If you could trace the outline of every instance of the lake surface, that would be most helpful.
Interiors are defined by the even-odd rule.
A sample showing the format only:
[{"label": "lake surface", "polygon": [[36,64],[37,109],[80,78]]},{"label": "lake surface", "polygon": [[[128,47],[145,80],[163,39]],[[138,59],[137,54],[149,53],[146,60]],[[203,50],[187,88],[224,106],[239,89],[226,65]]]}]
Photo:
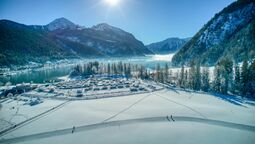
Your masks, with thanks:
[{"label": "lake surface", "polygon": [[32,82],[35,83],[43,83],[44,81],[56,79],[56,78],[66,76],[70,73],[75,65],[80,64],[91,61],[97,61],[105,63],[111,63],[121,61],[124,63],[128,63],[139,64],[143,65],[149,69],[155,69],[156,65],[159,64],[163,67],[167,62],[170,66],[173,54],[169,54],[167,55],[151,55],[143,57],[123,58],[108,58],[90,59],[86,59],[78,61],[76,61],[72,64],[67,64],[57,65],[50,68],[42,68],[34,70],[19,72],[16,74],[8,76],[0,76],[0,82],[3,84],[10,82],[13,84],[26,83]]}]

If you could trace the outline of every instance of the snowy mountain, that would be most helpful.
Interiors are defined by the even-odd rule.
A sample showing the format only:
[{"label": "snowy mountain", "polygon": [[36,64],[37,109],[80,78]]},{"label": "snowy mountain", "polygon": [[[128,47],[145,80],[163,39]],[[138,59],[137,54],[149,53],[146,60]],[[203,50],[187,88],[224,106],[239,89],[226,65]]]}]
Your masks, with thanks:
[{"label": "snowy mountain", "polygon": [[183,38],[185,39],[177,38],[169,38],[165,40],[160,42],[154,43],[147,45],[148,49],[157,54],[165,54],[174,53],[178,51],[189,39],[190,41],[190,38]]},{"label": "snowy mountain", "polygon": [[[189,41],[180,50],[173,58],[174,65],[187,64],[191,61],[199,61],[206,65],[212,65],[216,63],[219,59],[225,56],[231,57],[238,61],[242,60],[241,55],[243,57],[244,53],[250,53],[250,57],[254,56],[255,47],[251,44],[254,42],[254,38],[248,39],[244,42],[240,43],[236,42],[233,45],[233,39],[238,41],[242,39],[246,35],[252,36],[254,30],[252,30],[255,17],[255,4],[254,0],[238,0],[222,10],[221,12],[217,14]],[[239,58],[237,58],[232,52],[239,53]],[[244,33],[245,29],[249,29]],[[242,33],[242,35],[239,34]]]},{"label": "snowy mountain", "polygon": [[67,29],[72,29],[72,30],[77,28],[78,26],[73,23],[65,18],[59,18],[53,21],[44,27],[48,28],[48,30],[52,31],[56,30]]},{"label": "snowy mountain", "polygon": [[96,25],[91,28],[92,29],[98,31],[104,31],[102,32],[109,31],[115,31],[117,33],[126,33],[126,32],[116,27],[110,26],[110,25],[106,23],[103,23]]},{"label": "snowy mountain", "polygon": [[114,57],[131,56],[143,56],[147,54],[152,54],[152,52],[140,41],[136,39],[133,35],[118,28],[111,26],[107,24],[101,24],[94,26],[91,28],[87,28],[79,26],[64,18],[59,18],[50,23],[46,25],[35,25],[29,26],[21,24],[7,20],[0,20],[0,28],[1,34],[0,39],[1,43],[0,48],[0,65],[21,64],[26,63],[30,61],[41,62],[52,59],[72,58],[89,57],[106,57],[110,56]]},{"label": "snowy mountain", "polygon": [[[51,36],[53,36],[57,43],[58,43],[63,47],[75,53],[76,54],[85,47],[88,48],[95,50],[99,54],[105,56],[143,56],[147,54],[152,54],[152,52],[145,47],[143,43],[135,38],[133,35],[118,28],[111,26],[107,24],[98,24],[98,25],[91,27],[93,28],[77,29],[65,29],[54,31],[51,32]],[[84,53],[79,53],[82,54]]]}]

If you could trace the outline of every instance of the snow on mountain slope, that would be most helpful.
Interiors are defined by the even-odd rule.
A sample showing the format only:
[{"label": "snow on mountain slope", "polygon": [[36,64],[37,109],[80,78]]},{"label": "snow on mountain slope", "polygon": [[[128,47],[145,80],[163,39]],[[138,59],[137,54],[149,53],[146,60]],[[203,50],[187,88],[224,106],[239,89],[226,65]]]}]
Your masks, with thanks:
[{"label": "snow on mountain slope", "polygon": [[154,43],[147,45],[148,49],[157,54],[165,54],[174,53],[178,51],[186,42],[190,40],[190,38],[183,38],[185,39],[177,38],[169,38],[165,40],[160,42]]},{"label": "snow on mountain slope", "polygon": [[[244,42],[240,43],[231,41],[235,36],[239,34],[239,38],[237,39],[242,39],[243,35],[248,35],[248,37],[252,37],[253,33],[253,28],[252,28],[244,34],[240,35],[240,31],[241,31],[249,26],[255,18],[255,4],[254,0],[238,0],[227,7],[213,17],[193,38],[183,46],[173,58],[173,62],[175,65],[188,64],[192,61],[197,61],[203,64],[208,65],[212,65],[216,63],[221,58],[225,56],[229,56],[233,58],[237,61],[239,61],[243,58],[238,59],[234,57],[232,52],[237,51],[240,53],[244,53],[249,46],[248,53],[255,51],[255,47],[251,44],[255,40],[249,38]],[[231,45],[232,48],[230,49],[227,48]]]},{"label": "snow on mountain slope", "polygon": [[104,23],[94,26],[91,28],[87,28],[79,26],[64,18],[60,18],[55,20],[47,25],[31,25],[29,26],[6,20],[0,20],[1,30],[1,34],[0,39],[1,43],[0,48],[0,65],[7,66],[14,64],[20,64],[22,65],[32,61],[41,63],[51,60],[67,58],[96,57],[106,57],[110,56],[115,57],[138,56],[144,56],[149,54],[153,54],[143,43],[135,38],[132,34],[120,29]]},{"label": "snow on mountain slope", "polygon": [[242,27],[248,23],[253,19],[254,19],[255,13],[255,4],[253,3],[244,6],[244,7],[230,13],[224,14],[221,15],[215,18],[208,27],[206,27],[204,31],[201,35],[198,41],[198,44],[205,44],[205,48],[208,48],[212,46],[216,45],[220,43],[225,39],[231,37],[237,30],[238,32],[238,28]]},{"label": "snow on mountain slope", "polygon": [[48,30],[52,31],[62,29],[76,29],[78,26],[73,23],[65,18],[59,18],[53,21],[47,25],[45,26],[49,29]]}]

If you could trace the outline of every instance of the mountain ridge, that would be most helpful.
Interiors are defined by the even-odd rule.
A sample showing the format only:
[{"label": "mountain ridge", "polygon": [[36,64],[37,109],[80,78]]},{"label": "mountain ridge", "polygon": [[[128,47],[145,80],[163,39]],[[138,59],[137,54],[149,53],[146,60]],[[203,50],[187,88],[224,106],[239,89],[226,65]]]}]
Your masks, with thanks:
[{"label": "mountain ridge", "polygon": [[[222,47],[224,45],[226,48],[232,42],[231,39],[243,29],[245,29],[255,18],[255,5],[254,0],[238,0],[228,6],[218,13],[202,28],[200,30],[190,41],[185,44],[173,58],[172,61],[174,65],[180,65],[184,64],[186,65],[193,61],[201,62],[204,65],[213,65],[217,63],[221,58],[227,55],[231,58],[238,62],[242,60],[231,56],[233,54],[226,54],[227,51],[233,51],[238,50],[238,52],[243,52],[242,50],[233,45],[233,50],[229,50]],[[255,49],[252,44],[252,46],[247,53],[249,53]],[[251,58],[255,55],[250,55]],[[238,38],[240,39],[243,37],[241,36]],[[251,42],[246,41],[249,43]],[[217,53],[214,52],[217,51]],[[241,46],[243,45],[238,45]],[[247,48],[242,48],[245,49]]]},{"label": "mountain ridge", "polygon": [[171,37],[159,42],[152,43],[148,45],[147,44],[148,49],[157,54],[165,54],[174,53],[178,51],[186,42],[190,40],[190,38],[185,38]]},{"label": "mountain ridge", "polygon": [[[100,24],[90,28],[86,28],[75,24],[64,18],[59,18],[46,25],[26,25],[8,20],[0,20],[0,31],[2,35],[0,37],[0,65],[5,66],[5,65],[20,64],[22,65],[31,61],[36,62],[41,62],[53,59],[89,57],[105,57],[112,56],[110,57],[129,56],[141,56],[153,53],[145,47],[143,43],[135,38],[132,34],[118,28],[105,24]],[[103,31],[96,29],[96,26],[103,26]]]}]

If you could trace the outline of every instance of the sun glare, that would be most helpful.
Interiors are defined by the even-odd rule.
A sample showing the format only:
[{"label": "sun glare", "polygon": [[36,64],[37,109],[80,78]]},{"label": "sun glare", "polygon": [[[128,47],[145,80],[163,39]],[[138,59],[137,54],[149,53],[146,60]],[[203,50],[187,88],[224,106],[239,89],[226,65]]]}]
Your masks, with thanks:
[{"label": "sun glare", "polygon": [[119,4],[120,0],[105,0],[106,3],[111,6],[115,6]]}]

